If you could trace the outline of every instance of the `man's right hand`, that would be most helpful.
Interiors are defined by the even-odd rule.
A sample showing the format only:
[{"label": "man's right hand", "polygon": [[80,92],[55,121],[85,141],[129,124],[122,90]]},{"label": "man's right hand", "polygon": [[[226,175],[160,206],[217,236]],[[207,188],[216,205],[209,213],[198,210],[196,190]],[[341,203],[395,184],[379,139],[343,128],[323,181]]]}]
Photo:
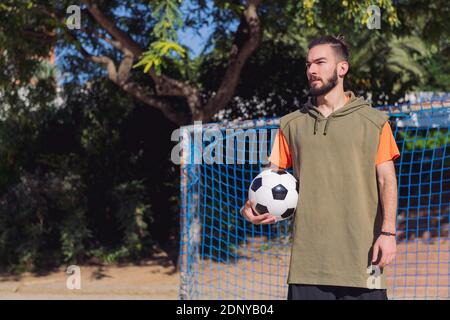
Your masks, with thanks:
[{"label": "man's right hand", "polygon": [[272,215],[269,213],[264,214],[260,215],[254,212],[253,208],[252,208],[250,200],[247,200],[243,209],[242,213],[245,219],[252,223],[257,225],[262,224],[272,224],[276,222],[276,218]]}]

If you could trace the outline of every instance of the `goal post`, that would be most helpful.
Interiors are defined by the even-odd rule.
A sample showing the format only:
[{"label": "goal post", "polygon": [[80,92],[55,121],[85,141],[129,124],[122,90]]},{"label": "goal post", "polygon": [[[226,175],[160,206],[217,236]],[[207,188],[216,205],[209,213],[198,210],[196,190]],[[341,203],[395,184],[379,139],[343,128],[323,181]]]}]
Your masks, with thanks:
[{"label": "goal post", "polygon": [[[239,211],[246,200],[249,186],[252,180],[268,163],[268,158],[279,123],[279,118],[204,124],[199,123],[181,128],[180,188],[181,205],[180,216],[180,299],[287,299],[287,277],[289,264],[293,224],[291,219],[271,225],[254,225],[242,218]],[[449,226],[450,184],[450,155],[448,131],[450,119],[450,101],[432,101],[418,104],[376,107],[388,114],[401,155],[395,162],[398,186],[397,237],[397,254],[394,263],[386,268],[389,299],[450,299]]]}]

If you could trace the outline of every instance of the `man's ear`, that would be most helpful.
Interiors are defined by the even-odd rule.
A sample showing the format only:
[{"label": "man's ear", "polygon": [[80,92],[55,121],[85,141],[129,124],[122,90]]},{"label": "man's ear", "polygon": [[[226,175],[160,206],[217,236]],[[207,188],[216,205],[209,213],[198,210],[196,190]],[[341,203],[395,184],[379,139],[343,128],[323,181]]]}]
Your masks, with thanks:
[{"label": "man's ear", "polygon": [[349,67],[349,63],[346,61],[342,61],[338,63],[338,76],[342,78],[348,73]]}]

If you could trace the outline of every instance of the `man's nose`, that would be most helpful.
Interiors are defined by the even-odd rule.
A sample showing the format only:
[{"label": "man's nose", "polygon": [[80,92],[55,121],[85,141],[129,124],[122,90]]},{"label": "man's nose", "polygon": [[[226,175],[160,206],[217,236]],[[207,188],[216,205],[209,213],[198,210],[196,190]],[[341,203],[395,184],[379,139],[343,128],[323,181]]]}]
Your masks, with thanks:
[{"label": "man's nose", "polygon": [[307,74],[309,77],[313,76],[317,76],[317,71],[315,66],[314,65],[310,65],[307,71]]}]

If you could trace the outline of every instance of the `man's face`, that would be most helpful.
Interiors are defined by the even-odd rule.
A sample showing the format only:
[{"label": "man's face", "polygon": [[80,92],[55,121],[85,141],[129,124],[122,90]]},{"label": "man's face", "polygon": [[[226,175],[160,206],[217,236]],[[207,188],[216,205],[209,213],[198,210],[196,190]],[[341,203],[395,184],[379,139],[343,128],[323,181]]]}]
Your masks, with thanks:
[{"label": "man's face", "polygon": [[332,48],[326,44],[315,46],[309,50],[306,63],[308,82],[309,80],[310,91],[311,95],[316,96],[324,95],[333,89],[337,85],[338,81],[336,58]]}]

